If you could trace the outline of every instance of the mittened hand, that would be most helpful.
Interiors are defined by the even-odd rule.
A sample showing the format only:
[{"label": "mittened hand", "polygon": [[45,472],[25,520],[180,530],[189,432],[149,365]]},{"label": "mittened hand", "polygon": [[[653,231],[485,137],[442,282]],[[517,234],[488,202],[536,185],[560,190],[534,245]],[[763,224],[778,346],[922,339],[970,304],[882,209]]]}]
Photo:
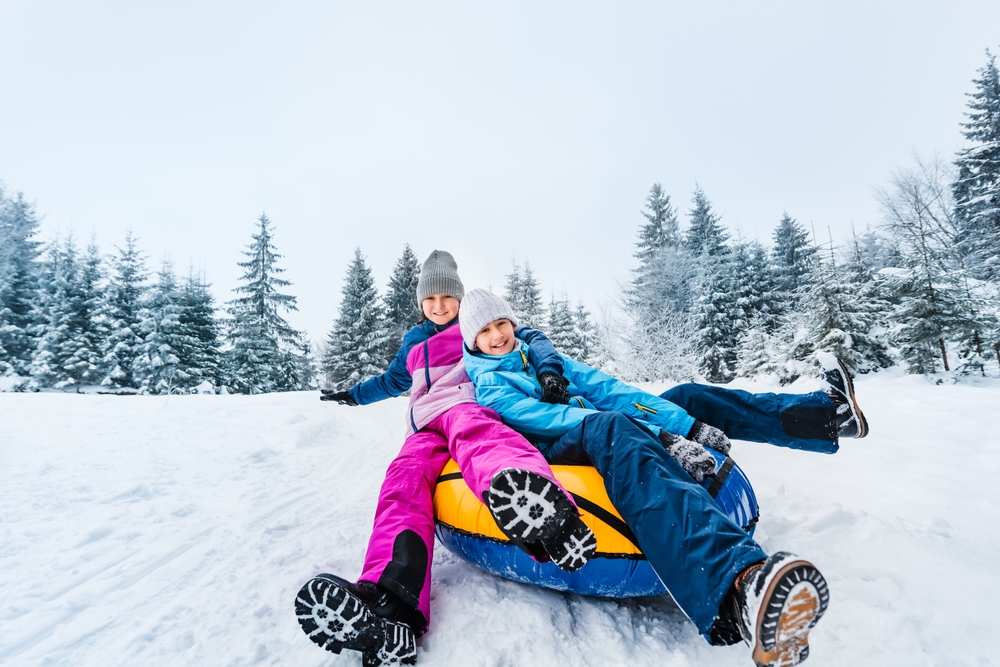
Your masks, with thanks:
[{"label": "mittened hand", "polygon": [[731,443],[728,437],[719,429],[696,420],[688,435],[688,439],[715,450],[727,456],[731,447]]},{"label": "mittened hand", "polygon": [[336,392],[328,389],[322,389],[321,394],[320,401],[334,401],[341,405],[356,406],[358,404],[350,394],[349,392],[345,391]]},{"label": "mittened hand", "polygon": [[570,397],[568,389],[569,380],[554,372],[547,371],[540,374],[538,379],[541,387],[542,392],[541,401],[552,404],[568,404]]},{"label": "mittened hand", "polygon": [[716,468],[716,458],[701,445],[666,431],[661,431],[659,438],[668,452],[696,482],[701,483],[707,475],[712,475]]}]

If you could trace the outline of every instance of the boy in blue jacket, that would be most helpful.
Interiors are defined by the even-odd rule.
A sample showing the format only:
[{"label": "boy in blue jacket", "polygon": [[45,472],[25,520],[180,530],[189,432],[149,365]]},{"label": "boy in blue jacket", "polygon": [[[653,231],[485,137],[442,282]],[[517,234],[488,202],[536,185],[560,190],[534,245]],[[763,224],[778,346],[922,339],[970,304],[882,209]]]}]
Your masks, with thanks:
[{"label": "boy in blue jacket", "polygon": [[477,401],[499,413],[503,421],[535,443],[549,462],[593,465],[601,475],[611,500],[635,535],[646,558],[682,610],[712,644],[723,645],[745,640],[751,647],[755,665],[796,665],[808,656],[808,632],[825,612],[829,599],[827,583],[813,563],[783,552],[769,556],[738,526],[725,516],[699,482],[715,470],[715,461],[704,445],[728,453],[729,440],[721,430],[697,420],[678,405],[627,385],[586,365],[563,356],[564,372],[560,384],[570,398],[567,403],[551,402],[554,393],[551,375],[540,380],[530,360],[529,345],[512,335],[518,321],[506,301],[485,290],[467,292],[459,310],[466,369],[476,386]]}]

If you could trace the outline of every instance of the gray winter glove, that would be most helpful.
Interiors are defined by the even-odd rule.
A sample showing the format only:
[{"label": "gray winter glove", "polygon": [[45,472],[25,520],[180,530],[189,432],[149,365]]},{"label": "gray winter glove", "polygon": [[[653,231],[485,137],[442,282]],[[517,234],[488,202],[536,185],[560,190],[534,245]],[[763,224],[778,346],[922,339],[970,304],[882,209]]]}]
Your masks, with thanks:
[{"label": "gray winter glove", "polygon": [[569,384],[568,380],[562,376],[550,371],[542,372],[538,377],[542,392],[541,401],[552,404],[568,404],[570,398],[570,394],[567,388]]},{"label": "gray winter glove", "polygon": [[701,483],[706,475],[712,475],[716,468],[716,458],[701,445],[661,429],[659,438],[668,452],[696,482]]},{"label": "gray winter glove", "polygon": [[322,389],[321,394],[320,401],[334,401],[341,405],[356,406],[358,404],[350,394],[349,392],[345,391],[337,392],[327,389]]},{"label": "gray winter glove", "polygon": [[698,443],[704,446],[715,450],[727,456],[731,447],[731,443],[728,437],[719,429],[696,420],[687,437],[687,439]]}]

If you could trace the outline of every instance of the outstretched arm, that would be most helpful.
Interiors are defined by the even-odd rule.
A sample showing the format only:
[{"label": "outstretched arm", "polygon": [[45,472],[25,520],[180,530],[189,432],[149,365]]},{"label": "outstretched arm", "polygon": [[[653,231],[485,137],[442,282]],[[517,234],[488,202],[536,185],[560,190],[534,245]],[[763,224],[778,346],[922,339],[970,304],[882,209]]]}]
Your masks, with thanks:
[{"label": "outstretched arm", "polygon": [[574,385],[580,388],[583,397],[590,401],[599,411],[618,411],[628,415],[641,415],[647,422],[676,435],[687,437],[695,421],[688,413],[675,404],[626,384],[588,365],[566,359],[567,369]]},{"label": "outstretched arm", "polygon": [[348,392],[353,400],[358,404],[363,405],[398,396],[411,388],[412,378],[406,366],[406,360],[409,350],[423,337],[427,337],[418,329],[411,329],[404,337],[401,347],[393,359],[388,369],[380,375],[353,386]]}]

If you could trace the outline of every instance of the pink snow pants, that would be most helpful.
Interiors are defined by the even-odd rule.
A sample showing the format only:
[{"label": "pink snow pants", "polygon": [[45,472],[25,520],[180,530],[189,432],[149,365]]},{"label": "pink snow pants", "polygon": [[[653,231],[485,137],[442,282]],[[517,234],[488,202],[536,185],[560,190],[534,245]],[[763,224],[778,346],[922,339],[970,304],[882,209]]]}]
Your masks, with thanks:
[{"label": "pink snow pants", "polygon": [[[452,407],[405,441],[399,453],[389,466],[381,489],[363,571],[358,580],[376,583],[391,591],[419,611],[428,623],[430,618],[430,581],[434,540],[433,495],[437,480],[449,458],[454,458],[471,490],[481,499],[495,473],[506,468],[519,468],[537,473],[552,481],[562,489],[541,453],[522,436],[503,424],[495,411],[472,402]],[[563,489],[571,503],[573,498]]]}]

